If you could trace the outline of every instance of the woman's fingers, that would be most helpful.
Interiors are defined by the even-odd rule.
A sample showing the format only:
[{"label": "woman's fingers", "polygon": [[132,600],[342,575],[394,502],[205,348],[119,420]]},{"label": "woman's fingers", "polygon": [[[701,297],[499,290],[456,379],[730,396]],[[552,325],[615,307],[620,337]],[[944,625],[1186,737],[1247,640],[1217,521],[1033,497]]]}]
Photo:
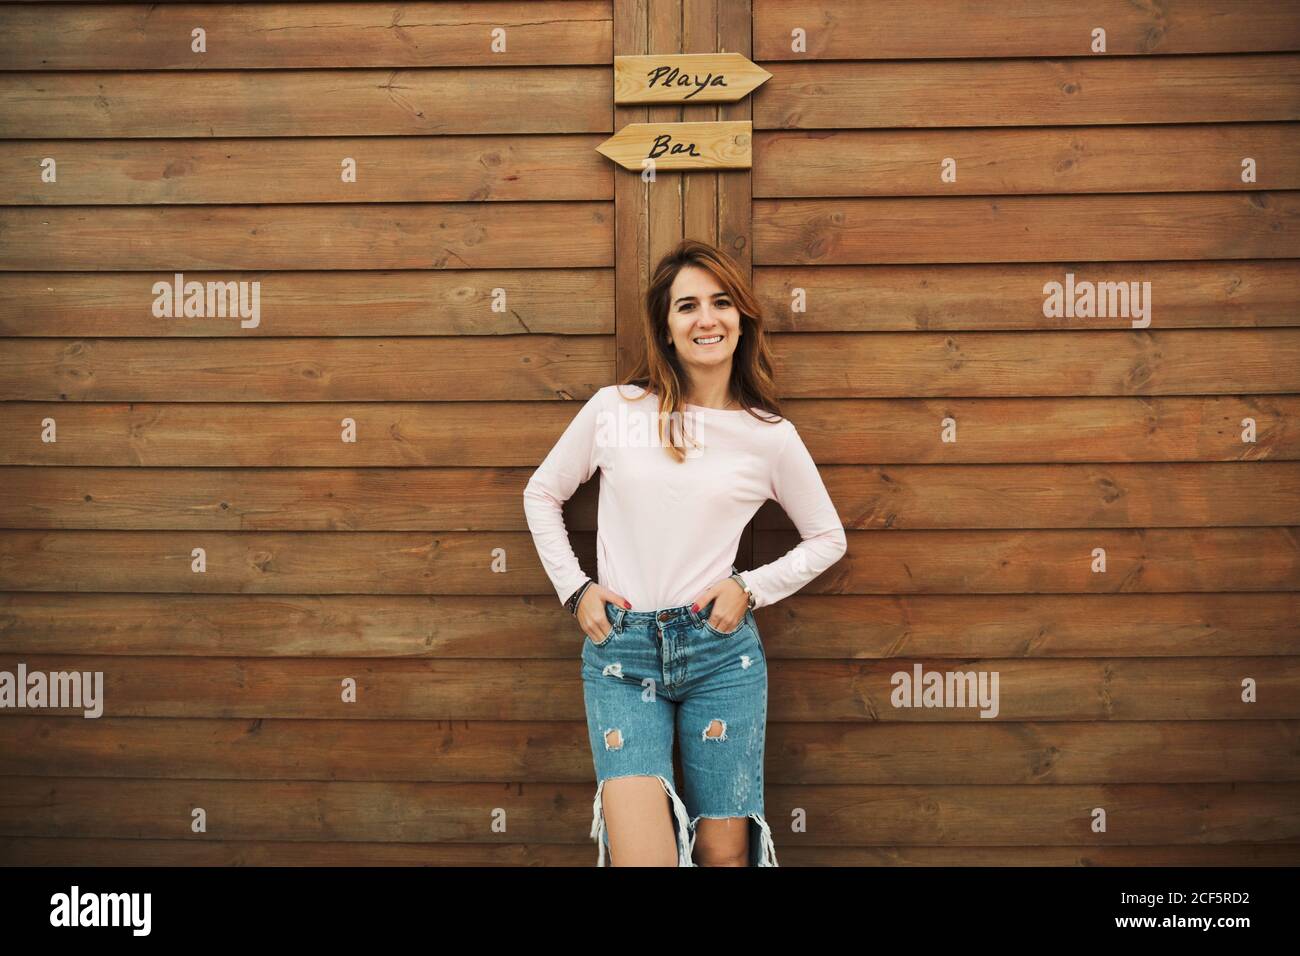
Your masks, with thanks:
[{"label": "woman's fingers", "polygon": [[704,607],[714,598],[717,592],[717,584],[703,591],[694,601],[692,606],[694,611],[698,612]]}]

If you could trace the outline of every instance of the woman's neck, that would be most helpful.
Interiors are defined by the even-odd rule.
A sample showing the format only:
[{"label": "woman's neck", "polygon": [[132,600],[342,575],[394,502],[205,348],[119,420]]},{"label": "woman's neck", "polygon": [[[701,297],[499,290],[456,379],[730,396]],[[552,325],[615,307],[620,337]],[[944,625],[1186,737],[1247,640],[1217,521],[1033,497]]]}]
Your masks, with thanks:
[{"label": "woman's neck", "polygon": [[728,398],[720,404],[714,404],[697,401],[692,401],[688,400],[686,404],[698,407],[720,410],[726,410],[739,407],[737,402],[732,399]]},{"label": "woman's neck", "polygon": [[686,392],[685,403],[699,407],[719,409],[738,407],[738,403],[731,396],[728,382],[724,380],[719,385],[700,387]]}]

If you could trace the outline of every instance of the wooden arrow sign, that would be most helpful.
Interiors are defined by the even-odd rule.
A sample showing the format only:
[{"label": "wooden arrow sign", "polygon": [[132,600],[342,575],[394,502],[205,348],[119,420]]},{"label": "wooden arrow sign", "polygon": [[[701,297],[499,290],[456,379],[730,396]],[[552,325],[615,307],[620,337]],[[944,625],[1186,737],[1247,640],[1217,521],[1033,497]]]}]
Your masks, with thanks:
[{"label": "wooden arrow sign", "polygon": [[739,53],[724,53],[615,56],[614,61],[614,100],[616,104],[703,102],[727,102],[738,101],[758,87],[772,75]]},{"label": "wooden arrow sign", "polygon": [[639,171],[649,164],[644,161],[652,158],[655,170],[726,169],[747,169],[752,167],[752,123],[748,121],[718,121],[714,122],[662,123],[630,123],[595,149],[627,169]]}]

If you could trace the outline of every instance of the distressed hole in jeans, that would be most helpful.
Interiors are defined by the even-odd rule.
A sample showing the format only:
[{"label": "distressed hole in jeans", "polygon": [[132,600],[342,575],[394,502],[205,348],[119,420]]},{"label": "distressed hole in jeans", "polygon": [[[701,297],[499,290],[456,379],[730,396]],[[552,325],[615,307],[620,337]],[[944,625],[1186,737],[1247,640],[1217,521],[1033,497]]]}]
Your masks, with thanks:
[{"label": "distressed hole in jeans", "polygon": [[720,719],[715,718],[705,730],[702,737],[706,740],[727,740],[725,732],[725,722]]},{"label": "distressed hole in jeans", "polygon": [[616,728],[605,731],[605,745],[607,750],[614,750],[621,749],[623,745],[622,731]]}]

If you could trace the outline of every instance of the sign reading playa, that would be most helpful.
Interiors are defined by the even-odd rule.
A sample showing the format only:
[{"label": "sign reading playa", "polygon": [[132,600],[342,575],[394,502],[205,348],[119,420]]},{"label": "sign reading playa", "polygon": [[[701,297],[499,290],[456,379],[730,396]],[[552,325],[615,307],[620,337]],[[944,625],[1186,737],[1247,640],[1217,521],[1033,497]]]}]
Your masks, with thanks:
[{"label": "sign reading playa", "polygon": [[676,54],[616,56],[614,62],[614,102],[619,105],[632,104],[648,104],[667,105],[688,102],[735,102],[750,94],[772,75],[741,54],[731,53]]}]

